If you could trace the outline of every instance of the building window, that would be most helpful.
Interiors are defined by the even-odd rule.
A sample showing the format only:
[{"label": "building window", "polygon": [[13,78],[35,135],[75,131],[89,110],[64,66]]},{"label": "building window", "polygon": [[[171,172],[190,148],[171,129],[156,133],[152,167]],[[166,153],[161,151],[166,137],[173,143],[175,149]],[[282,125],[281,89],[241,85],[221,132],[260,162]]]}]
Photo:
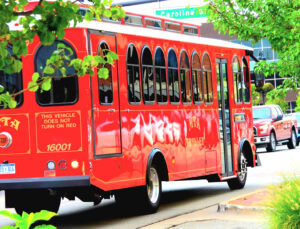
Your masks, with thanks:
[{"label": "building window", "polygon": [[236,55],[233,59],[233,67],[232,65],[233,73],[233,78],[234,94],[235,102],[238,103],[242,103],[243,93],[243,87],[242,83],[243,83],[241,71],[240,64],[238,59]]},{"label": "building window", "polygon": [[181,95],[182,101],[183,103],[187,103],[191,102],[191,87],[190,74],[189,61],[187,53],[184,51],[183,50],[180,56],[180,72],[181,90]]},{"label": "building window", "polygon": [[140,103],[141,99],[140,85],[139,66],[139,60],[137,51],[134,45],[130,44],[128,47],[127,54],[127,71],[128,91],[128,95],[129,103],[133,104]]},{"label": "building window", "polygon": [[[65,68],[67,69],[66,74],[68,76],[74,76],[72,77],[63,77],[60,71],[56,71],[54,74],[55,76],[52,80],[52,85],[51,90],[41,92],[39,89],[36,94],[38,104],[43,106],[60,105],[69,105],[73,104],[77,102],[79,93],[78,92],[78,79],[76,75],[75,76],[75,71],[73,67],[67,67],[67,63],[65,63]],[[42,75],[43,75],[43,70],[46,65],[46,61],[51,57],[52,53],[56,50],[59,43],[62,43],[73,50],[73,54],[70,57],[70,59],[75,59],[76,55],[73,48],[68,43],[60,41],[55,41],[52,45],[48,46],[40,46],[36,53],[35,58],[35,71]],[[70,54],[68,50],[65,51],[68,56]],[[44,76],[48,76],[45,73]]]},{"label": "building window", "polygon": [[203,62],[202,60],[203,66],[203,85],[204,99],[205,103],[212,103],[213,101],[213,90],[212,77],[211,64],[209,56],[206,52],[203,56]]},{"label": "building window", "polygon": [[165,60],[163,52],[161,48],[157,48],[155,55],[155,71],[156,91],[156,99],[158,103],[166,103],[167,101],[167,88],[166,75],[166,71]]},{"label": "building window", "polygon": [[[22,76],[22,72],[9,74],[4,72],[5,71],[0,71],[0,87],[3,88],[3,93],[9,92],[9,94],[13,94],[23,90]],[[16,107],[20,107],[23,101],[23,92],[15,97],[15,100],[17,104]],[[8,47],[8,55],[11,56],[12,56],[12,48],[10,47]],[[0,103],[0,109],[9,108],[5,106],[4,107],[3,103]]]},{"label": "building window", "polygon": [[249,71],[248,63],[246,58],[244,56],[242,59],[242,73],[244,81],[243,84],[243,89],[244,93],[243,96],[243,100],[245,103],[249,103],[250,101],[250,89],[251,85]]},{"label": "building window", "polygon": [[202,74],[200,60],[199,55],[195,52],[192,57],[192,77],[193,95],[193,99],[195,104],[203,101],[203,95],[202,78]]},{"label": "building window", "polygon": [[153,67],[152,54],[149,48],[148,47],[144,47],[142,51],[142,80],[143,96],[143,100],[145,104],[153,104],[155,99],[154,88],[154,84]]},{"label": "building window", "polygon": [[[98,76],[99,94],[99,100],[101,105],[111,105],[113,102],[113,90],[112,71],[112,65],[108,64],[98,66],[101,67],[99,68],[103,67],[107,68],[109,70],[109,74],[107,79],[99,78]],[[109,49],[108,45],[104,42],[100,45],[98,52],[98,55],[103,56],[104,56],[108,53]]]},{"label": "building window", "polygon": [[178,69],[178,64],[176,55],[174,50],[172,49],[171,49],[168,54],[168,78],[169,94],[169,98],[171,103],[178,103],[180,100],[179,88]]}]

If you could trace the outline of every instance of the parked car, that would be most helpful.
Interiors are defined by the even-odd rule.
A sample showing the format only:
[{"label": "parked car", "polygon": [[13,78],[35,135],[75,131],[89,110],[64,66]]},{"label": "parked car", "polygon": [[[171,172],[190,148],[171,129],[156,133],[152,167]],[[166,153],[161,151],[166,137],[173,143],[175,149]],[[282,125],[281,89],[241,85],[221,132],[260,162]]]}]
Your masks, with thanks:
[{"label": "parked car", "polygon": [[300,140],[300,112],[296,112],[298,113],[292,113],[291,116],[297,120],[297,127],[298,131],[297,138],[297,146],[299,146]]},{"label": "parked car", "polygon": [[292,149],[296,148],[298,131],[297,126],[297,120],[293,117],[284,115],[279,105],[265,105],[263,106],[253,106],[253,118],[254,138],[255,144],[257,148],[266,147],[267,151],[271,152],[275,151],[278,143],[287,144],[288,148]]}]

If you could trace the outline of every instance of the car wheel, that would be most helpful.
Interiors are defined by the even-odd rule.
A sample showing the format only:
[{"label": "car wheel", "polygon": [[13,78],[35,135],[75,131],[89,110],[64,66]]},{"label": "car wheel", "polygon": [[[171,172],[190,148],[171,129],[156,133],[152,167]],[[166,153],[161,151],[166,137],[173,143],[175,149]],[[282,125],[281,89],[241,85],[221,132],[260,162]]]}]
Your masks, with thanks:
[{"label": "car wheel", "polygon": [[229,187],[231,190],[242,189],[245,185],[247,178],[247,161],[243,151],[242,151],[240,155],[239,166],[240,169],[239,170],[237,177],[233,179],[228,180],[227,183]]},{"label": "car wheel", "polygon": [[270,137],[270,142],[267,147],[268,148],[266,148],[268,152],[272,152],[276,151],[276,144],[277,146],[276,138],[274,132],[271,132]]},{"label": "car wheel", "polygon": [[292,130],[291,134],[291,138],[290,138],[288,143],[287,145],[289,149],[295,149],[297,144],[296,134],[294,130]]}]

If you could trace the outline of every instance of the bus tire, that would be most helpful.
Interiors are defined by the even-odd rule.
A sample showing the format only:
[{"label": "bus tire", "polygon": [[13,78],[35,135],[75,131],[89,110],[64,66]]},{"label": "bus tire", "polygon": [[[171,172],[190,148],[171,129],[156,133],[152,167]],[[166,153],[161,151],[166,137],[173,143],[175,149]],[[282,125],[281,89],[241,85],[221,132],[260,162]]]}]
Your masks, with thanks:
[{"label": "bus tire", "polygon": [[236,178],[231,179],[227,181],[227,183],[230,189],[233,190],[240,189],[244,188],[247,178],[247,162],[246,158],[244,154],[244,151],[241,151],[239,162],[239,168],[240,168]]},{"label": "bus tire", "polygon": [[293,129],[291,133],[291,138],[290,138],[288,143],[287,145],[289,149],[295,149],[297,144],[297,140],[295,131]]},{"label": "bus tire", "polygon": [[[158,210],[160,203],[162,192],[161,176],[159,172],[158,167],[154,162],[150,168],[149,173],[146,178],[146,185],[144,186],[123,190],[118,191],[115,195],[116,202],[120,208],[127,209],[131,210],[149,214],[154,213]],[[127,207],[131,205],[131,208]]]},{"label": "bus tire", "polygon": [[266,148],[267,152],[274,152],[276,151],[276,147],[277,143],[275,134],[273,133],[275,132],[271,132],[270,135],[270,142],[267,146]]},{"label": "bus tire", "polygon": [[49,190],[22,190],[24,191],[23,195],[19,198],[19,200],[15,205],[15,209],[18,214],[22,215],[23,211],[29,214],[29,213],[34,212],[38,212],[42,210],[46,210],[57,213],[60,205],[61,199],[60,195],[55,194],[53,193],[51,194]]}]

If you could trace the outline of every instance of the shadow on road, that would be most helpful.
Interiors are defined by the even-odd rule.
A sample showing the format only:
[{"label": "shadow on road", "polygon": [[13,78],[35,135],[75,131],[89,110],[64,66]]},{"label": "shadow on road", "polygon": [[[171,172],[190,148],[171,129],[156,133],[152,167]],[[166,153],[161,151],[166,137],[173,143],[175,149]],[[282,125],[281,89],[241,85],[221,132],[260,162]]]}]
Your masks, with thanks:
[{"label": "shadow on road", "polygon": [[[108,202],[103,203],[98,206],[86,209],[71,213],[63,214],[56,217],[50,222],[52,224],[59,228],[64,227],[71,227],[75,225],[78,226],[89,226],[99,224],[106,225],[110,221],[114,221],[118,219],[132,218],[134,217],[141,216],[144,214],[134,211],[129,205],[127,209],[120,208],[113,200]],[[231,191],[223,185],[220,188],[220,186],[183,189],[177,190],[172,190],[164,191],[162,197],[161,204],[159,212],[167,211],[175,207],[184,205],[188,203],[192,203],[196,200],[207,198],[213,196],[220,194],[224,194]]]}]

